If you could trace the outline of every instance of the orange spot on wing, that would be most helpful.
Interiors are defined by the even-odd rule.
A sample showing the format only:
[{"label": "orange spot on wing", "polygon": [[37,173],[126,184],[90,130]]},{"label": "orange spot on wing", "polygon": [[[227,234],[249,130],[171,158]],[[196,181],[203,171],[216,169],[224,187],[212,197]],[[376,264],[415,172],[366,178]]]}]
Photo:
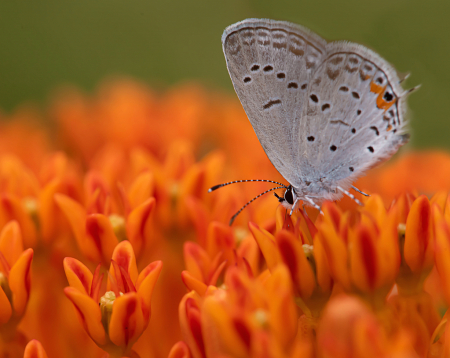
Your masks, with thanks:
[{"label": "orange spot on wing", "polygon": [[377,98],[377,102],[376,100],[377,106],[378,108],[383,109],[386,111],[396,102],[397,98],[394,98],[392,101],[388,102],[383,99],[383,93],[380,93],[378,97]]},{"label": "orange spot on wing", "polygon": [[374,93],[379,94],[376,101],[377,107],[381,109],[387,110],[396,102],[397,98],[395,98],[391,101],[389,102],[385,101],[383,97],[384,95],[385,90],[387,86],[381,86],[372,81],[371,84],[370,91]]},{"label": "orange spot on wing", "polygon": [[382,93],[384,93],[386,86],[383,87],[379,85],[372,81],[371,83],[370,90],[371,92],[379,94]]}]

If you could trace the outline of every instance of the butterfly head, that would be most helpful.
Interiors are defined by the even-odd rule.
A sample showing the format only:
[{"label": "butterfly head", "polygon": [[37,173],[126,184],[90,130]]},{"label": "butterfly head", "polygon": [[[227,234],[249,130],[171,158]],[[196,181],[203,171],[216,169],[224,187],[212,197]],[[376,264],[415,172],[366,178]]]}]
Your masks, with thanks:
[{"label": "butterfly head", "polygon": [[275,192],[275,195],[280,203],[285,207],[288,209],[291,209],[297,199],[297,195],[292,185],[289,185],[286,189],[282,197],[278,196]]}]

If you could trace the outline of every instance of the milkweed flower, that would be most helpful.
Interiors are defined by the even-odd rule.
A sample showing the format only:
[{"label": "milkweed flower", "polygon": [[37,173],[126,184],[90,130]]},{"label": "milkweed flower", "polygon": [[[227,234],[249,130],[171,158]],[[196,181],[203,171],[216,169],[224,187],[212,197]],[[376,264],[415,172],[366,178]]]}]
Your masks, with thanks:
[{"label": "milkweed flower", "polygon": [[124,241],[117,245],[113,253],[107,283],[107,291],[102,295],[102,286],[103,274],[100,276],[100,264],[94,274],[78,260],[71,258],[64,259],[64,267],[70,287],[65,288],[64,292],[76,309],[83,325],[88,334],[98,346],[113,355],[122,354],[130,354],[133,345],[147,327],[149,322],[151,311],[150,303],[153,290],[162,268],[162,263],[158,261],[151,263],[138,273],[133,249],[128,241]]},{"label": "milkweed flower", "polygon": [[178,355],[186,355],[187,346],[192,357],[233,356],[237,357],[258,356],[262,354],[269,356],[288,356],[295,351],[301,351],[302,347],[295,341],[297,322],[296,308],[293,298],[289,274],[285,267],[280,266],[271,274],[263,275],[259,278],[249,277],[247,271],[231,266],[225,277],[224,288],[210,288],[203,298],[194,291],[185,295],[180,304],[179,311],[184,343],[179,343],[173,348],[169,357],[174,357]]},{"label": "milkweed flower", "polygon": [[[447,357],[450,353],[450,338],[447,309],[450,304],[448,262],[450,215],[450,155],[443,152],[408,152],[360,178],[355,186],[370,194],[361,208],[348,198],[322,205],[323,215],[308,207],[290,216],[269,193],[250,204],[229,227],[229,219],[249,200],[269,188],[260,182],[229,186],[209,194],[207,188],[230,179],[272,179],[284,182],[264,153],[238,100],[192,85],[178,86],[161,94],[130,80],[104,83],[93,96],[74,90],[64,91],[53,101],[44,116],[26,107],[13,112],[0,127],[0,241],[2,286],[6,299],[0,306],[0,349],[12,358],[27,355],[57,357],[90,355],[95,358],[126,355],[136,357],[247,357],[261,355],[272,357]],[[53,126],[52,131],[36,123],[48,114]],[[21,280],[13,271],[18,262],[23,269]],[[17,291],[13,282],[23,282]]]},{"label": "milkweed flower", "polygon": [[16,335],[16,329],[24,314],[29,300],[31,281],[30,272],[33,255],[33,249],[23,250],[22,235],[18,223],[14,221],[10,221],[2,230],[0,234],[0,337],[5,341],[12,340]]}]

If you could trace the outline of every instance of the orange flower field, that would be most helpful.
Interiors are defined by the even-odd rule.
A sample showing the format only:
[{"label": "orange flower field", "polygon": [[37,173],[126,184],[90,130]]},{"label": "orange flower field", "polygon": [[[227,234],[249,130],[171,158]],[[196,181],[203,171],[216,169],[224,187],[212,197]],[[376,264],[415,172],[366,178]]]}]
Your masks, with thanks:
[{"label": "orange flower field", "polygon": [[308,207],[289,216],[270,192],[245,208],[230,228],[228,221],[249,200],[270,187],[270,183],[258,182],[237,184],[208,193],[213,185],[236,179],[269,179],[285,182],[268,160],[236,96],[214,93],[194,84],[175,87],[161,95],[130,79],[104,83],[94,95],[88,96],[70,88],[60,92],[42,112],[25,105],[9,115],[1,115],[0,145],[0,357],[54,358],[59,357],[163,357],[176,358],[275,357],[333,358],[342,357],[450,357],[450,323],[446,312],[450,302],[450,155],[442,151],[414,152],[406,149],[389,162],[361,177],[355,186],[372,195],[368,198],[356,195],[365,205],[360,207],[347,197],[336,203],[324,202],[322,215]]}]

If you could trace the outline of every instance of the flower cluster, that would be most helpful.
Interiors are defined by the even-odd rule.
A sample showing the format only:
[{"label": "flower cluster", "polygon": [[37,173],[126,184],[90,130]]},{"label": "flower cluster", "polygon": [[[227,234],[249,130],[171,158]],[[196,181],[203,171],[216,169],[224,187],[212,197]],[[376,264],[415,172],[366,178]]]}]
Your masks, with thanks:
[{"label": "flower cluster", "polygon": [[72,89],[63,91],[49,105],[44,122],[39,111],[22,107],[0,122],[0,357],[201,357],[450,357],[450,325],[447,312],[450,296],[450,155],[443,152],[410,152],[362,177],[355,186],[370,194],[368,198],[357,195],[364,207],[346,198],[336,203],[324,202],[321,216],[315,209],[305,208],[291,215],[269,194],[249,205],[230,228],[228,222],[245,202],[268,188],[264,181],[231,186],[209,193],[210,186],[232,179],[268,179],[283,181],[266,157],[238,101],[191,84],[175,88],[162,95],[130,80],[105,83],[93,97]]}]

